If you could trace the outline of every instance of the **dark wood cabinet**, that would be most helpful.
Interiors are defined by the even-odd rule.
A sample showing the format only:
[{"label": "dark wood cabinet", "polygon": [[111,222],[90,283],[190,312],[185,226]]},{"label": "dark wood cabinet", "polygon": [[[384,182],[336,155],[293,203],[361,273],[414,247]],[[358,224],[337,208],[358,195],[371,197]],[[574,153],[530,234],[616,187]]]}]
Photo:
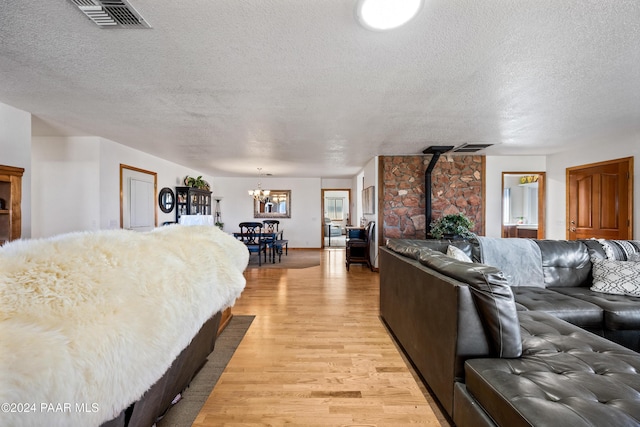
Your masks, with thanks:
[{"label": "dark wood cabinet", "polygon": [[534,239],[538,238],[538,232],[536,229],[518,228],[517,231],[517,237],[522,238],[530,238]]},{"label": "dark wood cabinet", "polygon": [[179,223],[180,217],[183,215],[212,215],[211,192],[207,190],[200,189],[192,187],[176,187],[176,222]]},{"label": "dark wood cabinet", "polygon": [[15,167],[0,165],[0,246],[9,241],[21,238],[21,182],[24,169]]},{"label": "dark wood cabinet", "polygon": [[513,238],[517,237],[517,230],[516,225],[503,225],[503,238]]}]

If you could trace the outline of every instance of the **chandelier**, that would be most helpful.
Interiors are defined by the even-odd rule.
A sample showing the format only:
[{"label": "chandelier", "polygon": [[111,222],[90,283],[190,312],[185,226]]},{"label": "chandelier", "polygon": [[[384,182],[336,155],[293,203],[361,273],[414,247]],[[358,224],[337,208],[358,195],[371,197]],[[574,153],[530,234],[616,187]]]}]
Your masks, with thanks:
[{"label": "chandelier", "polygon": [[[254,198],[254,200],[256,200],[262,203],[263,203],[268,200],[270,192],[270,190],[264,190],[261,188],[261,184],[262,183],[258,182],[258,188],[253,190],[248,190],[248,194]],[[257,167],[259,176],[262,176],[261,172],[262,168],[258,168]]]}]

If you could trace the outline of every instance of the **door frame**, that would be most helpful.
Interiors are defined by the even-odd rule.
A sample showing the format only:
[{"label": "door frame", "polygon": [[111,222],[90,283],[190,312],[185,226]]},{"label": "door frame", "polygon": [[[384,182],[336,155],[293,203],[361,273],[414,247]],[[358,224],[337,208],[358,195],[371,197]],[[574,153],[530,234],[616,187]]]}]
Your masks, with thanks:
[{"label": "door frame", "polygon": [[352,216],[351,201],[352,203],[351,194],[351,188],[322,188],[321,191],[321,248],[324,249],[325,247],[324,240],[325,236],[324,229],[325,229],[324,222],[324,216],[325,208],[324,204],[325,198],[325,192],[330,191],[342,191],[347,192],[349,211],[349,220],[347,224],[352,221]]},{"label": "door frame", "polygon": [[517,171],[513,172],[507,171],[503,171],[502,174],[501,209],[500,220],[501,228],[500,237],[504,236],[504,220],[503,216],[504,208],[504,197],[505,175],[520,175],[525,176],[538,175],[538,216],[537,220],[538,224],[537,239],[544,239],[546,232],[546,172],[538,171],[530,172],[532,171]]},{"label": "door frame", "polygon": [[[157,200],[157,173],[132,166],[123,164],[120,164],[120,228],[124,228],[124,206],[125,202],[124,197],[124,171],[127,170],[144,174],[147,174],[153,177],[153,193],[152,198],[154,201]],[[157,227],[158,221],[157,205],[158,204],[154,203],[154,226]],[[130,200],[127,201],[127,206],[130,206]]]}]

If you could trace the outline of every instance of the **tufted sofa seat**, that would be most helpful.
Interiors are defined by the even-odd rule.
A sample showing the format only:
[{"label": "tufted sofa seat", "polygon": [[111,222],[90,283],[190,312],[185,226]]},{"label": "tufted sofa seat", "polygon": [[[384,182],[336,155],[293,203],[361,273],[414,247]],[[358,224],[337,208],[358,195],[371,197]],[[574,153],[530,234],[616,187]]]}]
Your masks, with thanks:
[{"label": "tufted sofa seat", "polygon": [[488,359],[484,358],[468,360],[465,365],[466,380],[459,393],[463,393],[466,386],[467,397],[473,400],[492,416],[497,424],[508,426],[531,426],[531,420],[535,420],[535,425],[546,426],[562,425],[569,426],[637,426],[640,421],[640,358],[637,353],[553,317],[545,313],[531,312],[519,313],[523,346],[523,355],[516,359]]},{"label": "tufted sofa seat", "polygon": [[581,327],[596,332],[601,331],[603,320],[603,309],[599,306],[590,302],[544,288],[532,287],[524,287],[522,288],[513,288],[515,300],[522,306],[529,310],[542,311]]}]

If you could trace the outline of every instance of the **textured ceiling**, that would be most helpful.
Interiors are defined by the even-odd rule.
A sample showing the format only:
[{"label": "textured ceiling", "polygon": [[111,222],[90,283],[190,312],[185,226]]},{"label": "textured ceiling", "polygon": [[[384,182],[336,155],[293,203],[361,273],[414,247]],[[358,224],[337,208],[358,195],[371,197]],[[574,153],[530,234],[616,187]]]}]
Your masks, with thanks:
[{"label": "textured ceiling", "polygon": [[614,145],[617,140],[640,134],[640,2],[636,0],[427,0],[419,16],[402,28],[388,32],[367,31],[354,18],[356,0],[199,0],[184,2],[161,0],[130,0],[153,29],[99,29],[68,0],[47,1],[1,0],[0,5],[0,101],[34,114],[34,134],[98,135],[216,176],[254,176],[258,167],[275,176],[347,177],[356,174],[374,155],[417,154],[428,145],[459,145],[463,143],[495,143],[485,154],[547,154],[605,141]]}]

